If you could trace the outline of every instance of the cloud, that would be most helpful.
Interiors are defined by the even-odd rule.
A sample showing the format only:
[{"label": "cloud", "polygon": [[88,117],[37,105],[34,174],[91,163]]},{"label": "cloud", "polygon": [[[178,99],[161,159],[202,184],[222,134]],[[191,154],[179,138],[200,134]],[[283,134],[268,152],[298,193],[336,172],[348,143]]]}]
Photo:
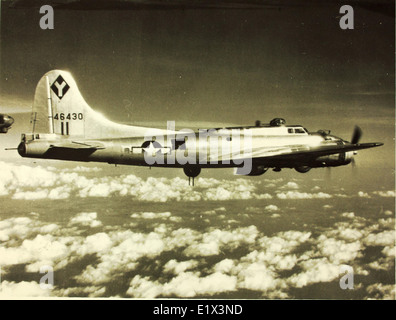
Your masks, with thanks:
[{"label": "cloud", "polygon": [[242,279],[238,285],[238,287],[245,289],[261,291],[265,291],[273,289],[277,286],[278,282],[276,275],[272,270],[268,269],[266,265],[262,263],[255,262],[248,264],[243,266],[238,274]]},{"label": "cloud", "polygon": [[277,193],[276,196],[280,199],[328,199],[333,197],[329,194],[321,192],[317,193],[309,193],[294,191],[289,191],[285,192]]},{"label": "cloud", "polygon": [[64,199],[72,197],[79,197],[83,198],[94,197],[126,196],[141,201],[159,202],[176,201],[216,201],[262,199],[272,199],[272,194],[257,192],[257,187],[261,182],[242,178],[230,180],[219,180],[212,178],[197,178],[196,188],[188,187],[187,179],[175,178],[171,179],[167,178],[150,177],[143,179],[133,175],[108,176],[104,175],[92,175],[92,173],[101,172],[101,168],[76,166],[75,168],[59,169],[52,167],[45,168],[40,166],[31,167],[24,165],[19,165],[11,163],[1,162],[0,164],[4,170],[0,174],[0,195],[9,195],[16,200]]},{"label": "cloud", "polygon": [[109,239],[106,239],[106,245],[101,248],[101,250],[96,252],[100,262],[96,265],[88,265],[81,274],[74,278],[80,283],[98,285],[111,281],[112,278],[127,271],[134,270],[140,258],[156,256],[164,251],[166,245],[162,235],[158,233],[154,232],[147,234],[135,233],[129,230],[125,231],[115,231],[108,234]]},{"label": "cloud", "polygon": [[374,261],[368,264],[368,265],[371,269],[378,270],[382,270],[386,271],[391,269],[394,265],[394,259],[379,258],[377,261]]},{"label": "cloud", "polygon": [[328,238],[324,235],[321,235],[318,240],[319,240],[318,248],[323,256],[327,257],[329,261],[337,265],[343,264],[355,260],[358,256],[362,256],[360,252],[362,248],[360,241],[349,242],[344,240],[339,240],[332,238]]},{"label": "cloud", "polygon": [[70,187],[66,186],[61,186],[50,190],[50,191],[48,194],[48,198],[54,200],[64,199],[68,199],[70,197],[71,189]]},{"label": "cloud", "polygon": [[355,216],[354,212],[345,212],[341,214],[341,216],[353,219]]},{"label": "cloud", "polygon": [[275,205],[268,205],[263,209],[265,210],[273,212],[274,211],[279,211],[279,208]]},{"label": "cloud", "polygon": [[234,260],[229,259],[227,258],[215,264],[213,268],[215,272],[226,273],[231,273],[232,270],[235,266]]},{"label": "cloud", "polygon": [[364,243],[369,246],[394,246],[395,242],[395,231],[393,230],[388,230],[386,231],[385,231],[373,234],[369,234],[364,240]]},{"label": "cloud", "polygon": [[179,262],[175,259],[171,259],[165,264],[163,268],[165,272],[176,274],[179,274],[186,271],[187,270],[192,269],[197,267],[199,263],[195,260],[191,260]]},{"label": "cloud", "polygon": [[156,213],[150,212],[143,212],[141,213],[135,213],[131,215],[131,218],[138,219],[167,219],[171,217],[171,213],[169,212]]},{"label": "cloud", "polygon": [[25,200],[35,200],[46,199],[48,196],[48,190],[39,189],[35,191],[28,191],[24,192],[18,191],[13,195],[12,199]]},{"label": "cloud", "polygon": [[227,275],[217,272],[204,277],[200,277],[199,273],[187,272],[183,272],[166,283],[162,284],[157,281],[150,281],[148,277],[135,276],[131,282],[127,294],[136,298],[154,298],[160,295],[168,296],[195,297],[201,295],[212,295],[224,292],[236,291],[237,277]]},{"label": "cloud", "polygon": [[[71,280],[63,287],[53,289],[49,294],[53,296],[107,296],[113,293],[112,285],[122,280],[127,287],[117,295],[137,298],[213,296],[248,290],[259,292],[266,298],[290,298],[296,289],[318,283],[333,282],[340,277],[340,264],[349,264],[354,267],[355,273],[365,277],[376,270],[390,271],[394,270],[394,219],[391,211],[375,218],[356,212],[339,211],[335,203],[333,209],[339,219],[329,225],[325,224],[315,225],[307,229],[306,225],[295,223],[296,230],[289,230],[281,223],[277,231],[272,230],[276,220],[269,220],[271,226],[265,227],[250,220],[242,220],[264,213],[263,217],[277,217],[281,206],[276,202],[285,199],[320,199],[324,193],[304,193],[293,189],[280,191],[274,201],[259,201],[241,213],[228,210],[227,206],[209,204],[203,209],[197,209],[192,219],[183,219],[192,212],[186,210],[183,215],[178,211],[176,216],[164,205],[160,211],[139,211],[135,208],[124,215],[120,225],[103,226],[96,212],[76,212],[60,224],[39,221],[40,215],[34,212],[23,217],[0,220],[0,264],[4,266],[5,275],[14,272],[13,266],[24,265],[27,272],[37,272],[42,264],[52,265],[57,270],[72,268],[74,272]],[[89,178],[81,172],[59,172],[53,169],[48,169],[58,180],[38,190],[32,190],[34,184],[24,187],[9,182],[1,184],[10,196],[43,190],[54,198],[107,195],[127,196],[138,201],[208,201],[221,201],[234,198],[260,200],[259,184],[247,178],[237,182],[213,179],[202,180],[202,185],[193,189],[186,186],[183,179],[154,178],[142,179],[133,175]],[[387,287],[373,286],[367,294],[369,298],[390,296]],[[380,246],[375,257],[367,256],[366,249],[371,246]],[[211,223],[196,225],[200,215]],[[8,286],[16,290],[19,283],[8,282]],[[81,269],[76,275],[74,262],[78,262]],[[37,287],[32,284],[32,297]],[[223,219],[229,211],[234,215]],[[153,192],[159,183],[158,193]]]},{"label": "cloud", "polygon": [[282,187],[280,188],[289,189],[298,189],[299,187],[297,183],[293,182],[289,181],[291,182],[289,182],[285,185]]},{"label": "cloud", "polygon": [[42,289],[38,282],[33,282],[35,281],[29,282],[23,281],[18,283],[14,282],[10,282],[5,280],[0,283],[0,298],[4,299],[13,298],[25,298],[30,297],[28,298],[39,297],[49,297],[51,291],[47,289]]},{"label": "cloud", "polygon": [[102,225],[102,221],[97,220],[97,213],[95,212],[91,212],[89,213],[83,212],[70,219],[70,225],[73,225],[78,224],[84,226],[88,226],[92,228],[98,227]]},{"label": "cloud", "polygon": [[373,194],[378,195],[381,197],[395,197],[396,195],[395,191],[394,190],[390,190],[388,191],[374,191]]},{"label": "cloud", "polygon": [[77,167],[70,169],[62,169],[62,171],[67,172],[95,172],[93,173],[101,172],[102,170],[102,168],[95,167],[91,167],[77,166]]},{"label": "cloud", "polygon": [[32,239],[25,239],[19,247],[0,247],[0,265],[7,266],[21,264],[26,264],[26,270],[29,272],[38,272],[40,266],[47,265],[54,266],[54,269],[58,268],[57,263],[61,264],[70,254],[70,247],[63,241],[64,239],[59,240],[48,234],[44,235],[38,234]]},{"label": "cloud", "polygon": [[113,241],[112,240],[109,236],[108,234],[102,232],[87,236],[83,243],[78,247],[76,251],[79,255],[84,256],[88,254],[106,252],[111,249],[113,245]]},{"label": "cloud", "polygon": [[300,273],[291,276],[288,280],[289,283],[298,288],[301,288],[310,284],[321,282],[327,282],[332,281],[340,276],[340,267],[334,264],[329,262],[326,258],[322,258],[318,259],[312,259],[304,261],[299,264],[303,271]]},{"label": "cloud", "polygon": [[386,219],[382,219],[384,218],[378,220],[379,224],[384,227],[391,229],[394,229],[395,225],[395,218],[390,218],[392,217]]},{"label": "cloud", "polygon": [[361,191],[359,191],[358,194],[359,197],[370,198],[369,194],[365,192]]},{"label": "cloud", "polygon": [[12,239],[19,238],[23,238],[32,233],[32,229],[38,225],[35,221],[29,218],[25,217],[18,217],[16,218],[11,218],[4,220],[0,221],[0,241],[4,242]]},{"label": "cloud", "polygon": [[184,254],[189,257],[219,255],[220,251],[226,249],[233,250],[244,244],[249,244],[254,243],[256,238],[258,234],[258,229],[254,226],[244,228],[238,228],[231,231],[227,231],[216,229],[205,233],[200,236],[200,241],[196,241],[190,245],[184,250]]},{"label": "cloud", "polygon": [[92,298],[96,297],[100,297],[104,296],[106,292],[106,288],[103,286],[86,286],[85,287],[81,287],[59,288],[55,288],[55,289],[51,291],[51,296],[64,297],[83,297],[87,296]]},{"label": "cloud", "polygon": [[139,298],[152,299],[162,294],[163,288],[161,284],[157,281],[150,281],[150,277],[141,277],[140,275],[136,275],[131,281],[128,289],[126,293],[127,295],[135,298]]},{"label": "cloud", "polygon": [[385,285],[381,283],[378,283],[368,286],[366,290],[369,295],[368,299],[369,298],[375,299],[390,300],[395,300],[395,284]]}]

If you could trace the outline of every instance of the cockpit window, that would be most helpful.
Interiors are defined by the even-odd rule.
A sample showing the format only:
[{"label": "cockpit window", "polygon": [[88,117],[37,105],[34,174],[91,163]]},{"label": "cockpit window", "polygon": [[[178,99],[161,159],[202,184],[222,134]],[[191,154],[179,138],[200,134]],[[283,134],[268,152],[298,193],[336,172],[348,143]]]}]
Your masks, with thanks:
[{"label": "cockpit window", "polygon": [[305,131],[301,128],[295,128],[295,133],[305,133]]}]

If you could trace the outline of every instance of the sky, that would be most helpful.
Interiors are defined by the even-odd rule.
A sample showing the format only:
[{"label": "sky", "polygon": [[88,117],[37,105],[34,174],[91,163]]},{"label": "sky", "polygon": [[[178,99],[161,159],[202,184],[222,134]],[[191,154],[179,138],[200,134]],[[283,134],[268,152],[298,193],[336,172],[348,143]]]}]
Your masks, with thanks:
[{"label": "sky", "polygon": [[[195,9],[187,10],[144,9],[140,10],[56,10],[54,30],[41,30],[38,22],[41,16],[36,8],[9,9],[5,4],[2,9],[1,52],[1,97],[3,110],[30,110],[36,84],[43,74],[52,69],[66,69],[72,72],[84,97],[93,108],[115,121],[166,127],[166,120],[173,120],[182,127],[194,127],[198,123],[217,127],[222,124],[251,125],[258,119],[265,123],[276,117],[285,118],[288,124],[301,124],[310,130],[331,129],[334,134],[349,139],[356,124],[362,127],[365,141],[384,142],[385,146],[375,152],[380,154],[381,166],[394,167],[394,26],[392,16],[355,7],[355,29],[347,31],[339,29],[339,5],[331,4],[327,6],[283,6],[278,9],[240,10]],[[367,159],[370,165],[379,160],[368,152]]]},{"label": "sky", "polygon": [[[18,296],[155,298],[160,297],[195,298],[295,298],[394,299],[395,269],[394,262],[395,168],[394,39],[394,19],[392,15],[355,6],[355,30],[340,30],[339,5],[333,2],[319,6],[280,6],[251,9],[166,8],[150,7],[128,10],[77,10],[55,9],[55,30],[40,30],[38,8],[29,6],[10,9],[7,2],[1,1],[1,28],[0,111],[12,115],[16,121],[9,133],[0,137],[0,208],[0,235],[1,297]],[[29,131],[30,112],[36,84],[43,74],[52,69],[65,69],[72,73],[86,101],[95,109],[113,121],[166,127],[166,121],[173,120],[181,127],[236,125],[251,125],[258,119],[265,123],[276,117],[285,118],[288,124],[300,124],[312,131],[327,129],[348,140],[356,124],[363,129],[362,142],[383,142],[385,146],[358,152],[355,168],[315,169],[303,175],[292,170],[268,171],[264,176],[242,178],[233,176],[231,169],[204,170],[192,189],[181,170],[153,169],[20,158],[16,151],[3,151],[7,147],[17,147],[21,133]],[[53,265],[58,279],[53,290],[43,291],[38,284],[38,268],[44,264]],[[341,291],[339,283],[341,264],[353,265],[355,272],[355,290]]]}]

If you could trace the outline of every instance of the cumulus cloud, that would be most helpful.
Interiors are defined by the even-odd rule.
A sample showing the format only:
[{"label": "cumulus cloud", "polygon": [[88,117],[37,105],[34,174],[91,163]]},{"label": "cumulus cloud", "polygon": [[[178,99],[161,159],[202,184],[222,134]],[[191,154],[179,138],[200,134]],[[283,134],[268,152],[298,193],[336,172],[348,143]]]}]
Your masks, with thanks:
[{"label": "cumulus cloud", "polygon": [[214,265],[213,270],[214,268],[215,272],[226,273],[230,273],[235,266],[234,260],[229,259],[225,259],[221,261]]},{"label": "cumulus cloud", "polygon": [[39,189],[35,191],[24,191],[26,192],[19,191],[15,192],[15,193],[12,198],[14,199],[25,200],[35,200],[46,199],[48,196],[48,190]]},{"label": "cumulus cloud", "polygon": [[289,182],[281,188],[288,189],[298,189],[299,187],[297,183],[291,181]]},{"label": "cumulus cloud", "polygon": [[276,276],[274,272],[268,268],[265,264],[261,263],[254,262],[249,264],[245,265],[239,273],[243,280],[239,283],[239,287],[242,288],[252,290],[265,291],[273,289],[277,286],[278,281]]},{"label": "cumulus cloud", "polygon": [[135,276],[131,282],[127,294],[133,297],[140,298],[154,298],[160,295],[168,296],[195,297],[201,295],[212,295],[224,292],[235,291],[237,281],[236,277],[230,276],[217,272],[204,277],[200,277],[199,273],[189,272],[183,272],[173,278],[169,282],[162,284],[157,281],[150,281],[148,277]]},{"label": "cumulus cloud", "polygon": [[90,167],[78,166],[74,168],[61,169],[63,170],[61,171],[68,172],[95,172],[93,173],[101,172],[102,170],[101,168],[95,167]]},{"label": "cumulus cloud", "polygon": [[82,213],[80,213],[74,217],[70,219],[70,224],[73,225],[78,224],[84,226],[88,226],[92,228],[101,226],[102,224],[102,222],[98,220],[97,219],[97,214],[96,212],[92,212],[88,213],[84,212]]},{"label": "cumulus cloud", "polygon": [[56,288],[50,292],[52,296],[63,297],[83,297],[87,296],[91,298],[100,297],[104,296],[107,289],[103,286],[83,286],[85,287],[80,287],[60,288]]},{"label": "cumulus cloud", "polygon": [[212,178],[197,178],[196,188],[188,187],[187,179],[175,178],[171,179],[167,178],[151,177],[143,179],[133,175],[125,175],[113,176],[99,175],[93,176],[92,173],[100,172],[101,168],[80,166],[60,170],[52,167],[45,168],[38,166],[32,167],[2,162],[0,164],[4,169],[0,174],[0,195],[11,195],[13,199],[20,200],[63,199],[67,199],[74,196],[83,198],[94,197],[127,196],[142,201],[164,202],[172,200],[177,201],[215,201],[261,199],[272,199],[272,194],[257,192],[257,187],[261,182],[242,178],[230,180],[220,180]]},{"label": "cumulus cloud", "polygon": [[330,262],[324,258],[319,259],[311,259],[300,263],[300,267],[302,268],[303,272],[293,275],[287,281],[298,288],[306,286],[310,284],[321,282],[328,282],[334,280],[340,276],[340,267]]},{"label": "cumulus cloud", "polygon": [[13,298],[21,298],[44,297],[49,297],[51,291],[47,289],[42,289],[38,282],[33,281],[29,282],[24,281],[16,283],[17,282],[10,282],[5,280],[1,282],[0,298],[4,299]]},{"label": "cumulus cloud", "polygon": [[359,191],[358,194],[359,197],[370,198],[369,194],[365,192],[361,191]]},{"label": "cumulus cloud", "polygon": [[128,295],[135,298],[141,298],[152,299],[162,294],[163,289],[161,284],[157,281],[151,281],[149,277],[141,277],[140,275],[136,275],[131,281],[128,289],[126,293]]},{"label": "cumulus cloud", "polygon": [[156,213],[150,212],[143,212],[141,213],[135,213],[131,215],[131,218],[146,219],[166,219],[171,217],[171,213],[169,212]]},{"label": "cumulus cloud", "polygon": [[218,255],[222,249],[227,249],[231,250],[235,249],[243,244],[249,244],[254,243],[256,238],[258,234],[258,229],[254,226],[243,228],[238,228],[231,231],[227,231],[216,229],[209,232],[203,233],[199,238],[200,241],[196,241],[190,245],[184,250],[184,254],[189,257],[204,256]]},{"label": "cumulus cloud", "polygon": [[386,231],[385,231],[373,234],[369,234],[364,240],[365,244],[369,246],[391,246],[395,244],[395,231],[393,230],[388,230]]},{"label": "cumulus cloud", "polygon": [[[237,217],[249,217],[263,213],[267,217],[279,217],[279,203],[284,199],[317,199],[328,197],[323,193],[304,193],[293,189],[280,191],[274,201],[259,201],[242,213],[238,213],[228,219],[234,224],[224,224],[225,219],[218,219],[221,215],[226,216],[227,209],[219,204],[197,211],[193,218],[204,216],[211,224],[190,225],[167,209],[155,211],[132,211],[124,216],[120,225],[109,228],[103,226],[96,212],[77,212],[61,225],[50,222],[39,222],[40,214],[33,213],[25,217],[0,220],[0,263],[8,274],[14,265],[24,265],[27,272],[37,272],[42,264],[52,265],[57,270],[73,266],[72,262],[81,262],[81,272],[73,275],[71,287],[54,288],[50,294],[56,296],[88,296],[93,297],[110,295],[106,291],[117,279],[124,282],[128,287],[119,295],[137,298],[214,296],[219,294],[245,290],[260,292],[267,298],[290,298],[291,288],[301,288],[317,283],[334,281],[340,277],[340,264],[353,265],[356,273],[364,276],[377,270],[389,271],[394,268],[395,246],[394,219],[391,211],[373,219],[355,212],[338,211],[337,217],[343,218],[329,226],[312,227],[312,232],[307,232],[306,225],[295,224],[297,230],[274,231],[270,228],[252,225],[245,226]],[[238,183],[213,179],[202,179],[202,185],[194,189],[181,185],[184,179],[151,178],[144,180],[132,175],[91,179],[72,171],[63,173],[56,170],[48,170],[62,180],[62,186],[56,181],[35,191],[45,190],[55,199],[61,197],[111,195],[128,195],[134,199],[153,201],[171,200],[180,201],[212,200],[221,201],[235,197],[239,199],[261,199],[255,183],[242,178]],[[29,295],[36,296],[37,283],[21,283],[7,282],[9,292],[16,292],[25,286]],[[373,286],[366,291],[369,298],[382,298],[392,295],[387,286]],[[362,264],[362,257],[368,246],[379,246],[380,257],[369,258]],[[24,192],[36,192],[27,187],[19,187],[3,184],[5,190],[12,196]],[[152,194],[158,183],[160,192]],[[145,228],[130,228],[131,223]],[[275,225],[276,220],[266,220]],[[223,224],[214,224],[218,220]]]},{"label": "cumulus cloud", "polygon": [[108,282],[114,277],[127,270],[134,270],[137,265],[137,261],[141,258],[155,256],[163,252],[165,248],[165,242],[162,236],[156,232],[152,232],[148,234],[135,233],[129,230],[125,231],[111,232],[107,241],[109,243],[96,253],[99,258],[99,263],[96,265],[90,265],[86,267],[81,274],[75,277],[78,282],[83,283],[98,285]]},{"label": "cumulus cloud", "polygon": [[191,297],[199,295],[212,295],[218,293],[230,291],[234,291],[236,288],[237,279],[233,276],[229,276],[221,273],[214,273],[204,277],[200,277],[198,273],[187,272],[186,273],[182,273],[163,286],[163,291],[165,295],[170,295],[174,294],[178,296]]},{"label": "cumulus cloud", "polygon": [[187,270],[197,267],[199,263],[195,260],[191,260],[179,262],[175,259],[171,259],[163,267],[165,272],[176,274],[179,274],[186,271]]},{"label": "cumulus cloud", "polygon": [[387,285],[385,285],[381,283],[379,283],[368,286],[366,290],[369,295],[368,298],[374,299],[391,300],[395,300],[395,285],[391,284]]},{"label": "cumulus cloud", "polygon": [[341,214],[341,216],[349,218],[351,218],[351,219],[355,217],[355,216],[354,212],[345,212]]},{"label": "cumulus cloud", "polygon": [[271,212],[275,211],[279,211],[279,208],[275,205],[267,205],[264,209],[268,211],[273,211]]},{"label": "cumulus cloud", "polygon": [[321,192],[317,193],[310,193],[294,191],[288,191],[286,192],[281,192],[276,194],[276,196],[280,199],[327,199],[332,198],[332,195],[325,193]]},{"label": "cumulus cloud", "polygon": [[339,240],[332,238],[328,238],[324,235],[319,236],[319,242],[318,247],[323,256],[327,256],[329,261],[337,265],[349,262],[355,260],[360,254],[362,247],[359,241],[350,242],[343,240]]},{"label": "cumulus cloud", "polygon": [[372,193],[381,197],[395,197],[396,195],[396,194],[394,190],[391,190],[387,191],[375,191]]}]

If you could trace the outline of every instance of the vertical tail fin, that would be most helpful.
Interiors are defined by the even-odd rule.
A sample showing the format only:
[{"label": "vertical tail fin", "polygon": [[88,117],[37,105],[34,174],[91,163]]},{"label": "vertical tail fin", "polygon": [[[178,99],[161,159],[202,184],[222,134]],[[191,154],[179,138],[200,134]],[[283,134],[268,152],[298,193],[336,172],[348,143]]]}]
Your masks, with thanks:
[{"label": "vertical tail fin", "polygon": [[73,78],[69,72],[57,70],[53,70],[45,74],[40,80],[36,88],[32,114],[33,132],[48,133],[54,133],[60,135],[85,137],[85,121],[84,116],[88,113],[94,112],[85,101],[80,93],[76,84]]},{"label": "vertical tail fin", "polygon": [[40,80],[36,88],[31,120],[32,121],[33,133],[53,133],[61,136],[93,139],[112,138],[118,138],[140,136],[144,136],[148,128],[118,124],[107,119],[102,115],[94,111],[86,102],[82,96],[73,77],[69,72],[60,70],[52,70],[44,75]]}]

